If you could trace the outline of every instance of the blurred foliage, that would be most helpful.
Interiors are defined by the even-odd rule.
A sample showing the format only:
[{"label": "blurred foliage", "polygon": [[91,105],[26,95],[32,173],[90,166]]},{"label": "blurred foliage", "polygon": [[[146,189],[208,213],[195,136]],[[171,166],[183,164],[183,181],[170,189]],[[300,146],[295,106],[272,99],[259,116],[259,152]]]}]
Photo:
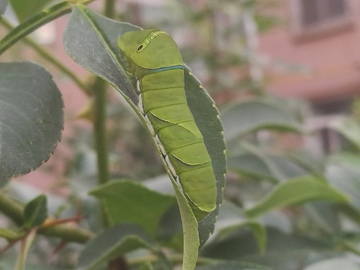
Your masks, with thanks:
[{"label": "blurred foliage", "polygon": [[[221,1],[202,0],[198,1],[184,0],[180,1],[147,1],[143,2],[117,1],[117,20],[129,22],[147,28],[160,28],[170,33],[178,43],[185,62],[200,80],[220,107],[228,148],[228,171],[225,193],[225,202],[220,212],[215,231],[201,252],[199,269],[272,269],[281,270],[302,269],[306,270],[359,269],[360,241],[360,202],[358,194],[360,190],[359,149],[360,134],[359,117],[359,100],[354,101],[351,115],[345,115],[327,126],[326,131],[338,135],[341,146],[337,151],[329,153],[325,151],[320,155],[313,150],[306,148],[305,139],[319,137],[319,130],[308,131],[303,128],[307,116],[303,112],[309,107],[304,101],[288,101],[269,96],[266,92],[266,77],[255,77],[252,70],[262,71],[258,51],[249,40],[283,22],[269,11],[277,7],[280,1],[231,0]],[[118,98],[117,93],[110,93],[107,107],[108,117],[107,121],[112,179],[129,178],[140,181],[151,189],[167,193],[171,190],[168,177],[156,177],[165,172],[148,135],[127,104]],[[84,227],[96,232],[100,229],[98,204],[86,193],[96,186],[95,153],[90,129],[80,125],[73,127],[73,134],[64,142],[74,151],[74,156],[66,159],[66,171],[59,186],[69,188],[69,197],[47,195],[49,213],[56,216],[69,217],[80,213],[87,218],[79,223]],[[181,252],[181,233],[178,227],[180,222],[177,210],[169,209],[160,222],[156,245],[152,243],[141,229],[125,227],[136,236],[128,247],[122,242],[123,235],[118,234],[119,239],[111,239],[129,262],[133,262],[131,269],[152,269],[135,262],[136,255],[152,258],[151,254],[157,254],[161,266],[167,265],[168,261],[156,253],[159,245],[174,250],[175,255]],[[41,236],[34,244],[29,261],[28,269],[75,269],[77,257],[83,247],[77,244],[71,244],[52,253],[59,241]],[[29,201],[40,193],[36,188],[13,182],[6,187],[9,194],[24,202]],[[81,255],[82,262],[91,259],[91,252],[110,231],[106,231],[93,241]],[[0,269],[9,269],[17,256],[13,249],[4,255],[0,263]],[[145,251],[139,255],[129,247],[143,247]],[[103,245],[107,257],[113,252],[108,246]],[[249,32],[247,24],[256,25],[255,32]],[[248,216],[255,210],[257,217]],[[93,9],[99,8],[95,1]]]}]

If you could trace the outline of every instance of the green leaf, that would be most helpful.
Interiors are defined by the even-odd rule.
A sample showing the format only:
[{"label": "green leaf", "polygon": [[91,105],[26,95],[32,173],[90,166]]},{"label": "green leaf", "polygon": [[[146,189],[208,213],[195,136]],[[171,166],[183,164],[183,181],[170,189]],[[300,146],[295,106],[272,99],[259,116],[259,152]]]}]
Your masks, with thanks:
[{"label": "green leaf", "polygon": [[114,86],[119,93],[123,95],[126,100],[135,108],[138,101],[138,96],[134,87],[133,83],[126,74],[122,65],[121,60],[118,56],[119,50],[117,43],[117,38],[127,32],[141,29],[131,24],[117,22],[97,14],[89,10],[82,6],[75,6],[73,10],[69,21],[63,36],[63,41],[64,47],[69,56],[77,63],[91,72],[102,78]]},{"label": "green leaf", "polygon": [[235,104],[222,111],[221,115],[221,119],[224,126],[225,140],[231,140],[249,133],[262,129],[270,129],[282,131],[289,131],[298,133],[302,133],[300,123],[289,113],[285,111],[280,107],[265,101],[255,100],[247,101]]},{"label": "green leaf", "polygon": [[100,264],[108,261],[118,256],[137,249],[142,248],[153,250],[154,243],[150,242],[149,238],[145,232],[141,228],[134,224],[118,224],[101,232],[93,239],[86,244],[79,257],[78,262],[78,267],[85,269],[93,269]]},{"label": "green leaf", "polygon": [[[53,6],[48,9],[41,12],[20,24],[4,37],[0,42],[0,55],[15,43],[42,26],[51,21],[71,11],[72,4],[68,1],[64,1],[57,4]],[[35,1],[26,1],[26,3],[32,3]]]},{"label": "green leaf", "polygon": [[270,267],[275,270],[280,269],[297,269],[299,261],[303,261],[308,256],[318,252],[331,251],[334,247],[330,239],[325,239],[319,240],[300,235],[283,232],[270,227],[266,231],[267,237],[268,235],[267,242],[266,253],[262,255],[258,254],[258,248],[252,232],[235,231],[220,241],[209,242],[203,249],[201,255],[210,258],[214,258],[219,260],[236,261],[249,261],[261,264],[266,262],[266,266]]},{"label": "green leaf", "polygon": [[356,209],[360,214],[360,200],[359,196],[360,186],[360,169],[359,165],[360,163],[360,159],[358,155],[344,153],[330,157],[326,167],[325,175],[329,180],[329,182],[332,186],[341,191],[345,194],[350,198],[350,205]]},{"label": "green leaf", "polygon": [[333,259],[329,259],[317,262],[306,267],[304,270],[337,270],[341,269],[352,270],[359,270],[360,268],[360,267],[359,263],[352,262],[350,259],[342,258],[331,258]]},{"label": "green leaf", "polygon": [[274,181],[276,180],[271,171],[269,167],[263,159],[250,153],[242,153],[244,154],[229,157],[228,162],[228,170],[253,178],[251,179],[270,179]]},{"label": "green leaf", "polygon": [[[117,43],[117,38],[126,32],[139,29],[140,28],[126,23],[119,23],[96,14],[88,10],[81,6],[75,6],[73,12],[63,38],[64,47],[68,54],[79,64],[107,81],[115,87],[125,98],[139,116],[142,121],[144,121],[136,105],[138,102],[138,97],[136,93],[136,85],[126,74],[119,58],[119,49]],[[212,100],[203,88],[201,88],[200,83],[187,69],[185,72],[185,88],[189,107],[204,138],[205,144],[211,157],[217,181],[218,192],[217,199],[217,205],[220,205],[222,198],[222,192],[224,185],[224,174],[226,170],[225,147],[222,132],[222,126],[218,117],[218,112]],[[218,211],[218,207],[199,223],[199,232],[202,245],[206,241],[213,230],[216,217]]]},{"label": "green leaf", "polygon": [[107,212],[109,221],[112,225],[125,222],[137,224],[149,233],[150,235],[155,236],[158,226],[163,215],[175,202],[175,198],[172,196],[164,195],[148,189],[138,183],[131,181],[122,180],[120,181],[112,181],[98,187],[90,192],[90,194],[95,196],[102,201]]},{"label": "green leaf", "polygon": [[181,218],[178,205],[175,205],[168,210],[165,214],[160,222],[158,231],[157,238],[163,245],[169,247],[173,249],[181,252],[183,249],[183,232],[181,222]]},{"label": "green leaf", "polygon": [[321,179],[313,176],[305,176],[290,180],[287,182],[281,183],[275,186],[260,202],[250,209],[245,212],[250,217],[254,217],[262,214],[275,208],[291,206],[294,205],[309,202],[315,200],[323,200],[335,202],[347,202],[348,198],[342,193],[329,185]]},{"label": "green leaf", "polygon": [[6,9],[8,3],[7,2],[9,1],[5,0],[0,0],[0,16],[3,15]]},{"label": "green leaf", "polygon": [[266,244],[266,232],[264,226],[255,220],[251,220],[247,219],[242,210],[236,206],[230,203],[225,201],[221,208],[218,219],[216,227],[214,233],[210,239],[210,241],[215,241],[219,242],[235,231],[240,230],[245,227],[251,230],[257,242],[260,252],[263,253],[265,252]]},{"label": "green leaf", "polygon": [[359,150],[360,148],[360,125],[358,121],[352,118],[343,118],[341,119],[336,119],[336,121],[332,121],[329,125],[329,127],[341,134],[357,147]]},{"label": "green leaf", "polygon": [[209,265],[205,265],[197,267],[196,270],[271,270],[270,268],[263,266],[251,263],[243,262],[235,262],[229,261],[227,262],[220,262],[215,264]]},{"label": "green leaf", "polygon": [[11,4],[13,10],[17,16],[19,21],[23,21],[34,15],[42,10],[48,3],[52,2],[52,0],[38,0],[34,1],[14,0],[10,0],[10,4]]},{"label": "green leaf", "polygon": [[191,75],[190,70],[185,70],[185,90],[188,104],[196,123],[204,138],[205,144],[211,158],[216,179],[217,191],[217,196],[216,209],[199,222],[199,226],[200,246],[203,246],[206,241],[214,230],[216,220],[223,197],[223,190],[225,185],[226,163],[225,149],[226,149],[223,133],[223,126],[219,119],[219,114],[213,101],[206,91],[202,87],[199,81],[195,77]]},{"label": "green leaf", "polygon": [[250,145],[243,144],[245,151],[241,154],[229,157],[228,164],[228,169],[252,177],[270,179],[270,180],[279,181],[304,175],[308,173],[305,169],[288,159],[278,156],[272,155],[267,153],[263,150],[254,146]]},{"label": "green leaf", "polygon": [[48,215],[47,204],[47,197],[44,195],[40,195],[28,203],[26,205],[24,209],[24,227],[28,229],[42,224],[46,219]]},{"label": "green leaf", "polygon": [[0,237],[3,238],[4,238],[10,241],[17,240],[21,238],[24,234],[23,232],[19,232],[2,228],[0,228]]},{"label": "green leaf", "polygon": [[137,265],[137,266],[132,268],[132,269],[137,270],[154,270],[154,269],[153,265],[149,262],[145,262],[143,263],[139,264],[141,265]]},{"label": "green leaf", "polygon": [[359,241],[359,237],[360,235],[357,233],[350,233],[349,236],[342,237],[341,239],[337,239],[337,243],[345,250],[359,256],[360,254]]},{"label": "green leaf", "polygon": [[316,223],[317,226],[332,235],[337,235],[341,233],[341,229],[340,220],[338,212],[338,208],[332,204],[327,202],[314,202],[305,205],[304,208],[306,215],[307,216]]},{"label": "green leaf", "polygon": [[43,68],[35,64],[28,62],[19,62],[17,63],[0,63],[0,174],[0,180],[2,184],[6,180],[12,177],[28,173],[41,165],[49,159],[61,137],[61,133],[63,126],[63,103],[61,95],[50,74]]}]

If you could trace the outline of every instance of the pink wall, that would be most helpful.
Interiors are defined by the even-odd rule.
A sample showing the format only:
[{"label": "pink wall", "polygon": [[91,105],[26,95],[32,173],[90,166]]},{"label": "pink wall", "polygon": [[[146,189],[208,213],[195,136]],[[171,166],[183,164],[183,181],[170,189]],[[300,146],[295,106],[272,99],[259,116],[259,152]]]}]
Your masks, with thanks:
[{"label": "pink wall", "polygon": [[[310,99],[332,99],[342,96],[348,96],[360,92],[360,1],[356,0],[347,1],[350,6],[350,21],[340,27],[331,28],[318,32],[307,38],[298,38],[294,31],[294,14],[292,5],[295,1],[288,0],[283,6],[276,10],[276,14],[280,15],[287,23],[283,26],[274,29],[260,36],[260,51],[265,57],[270,59],[270,63],[267,71],[269,82],[268,90],[278,95],[286,97],[300,97]],[[291,64],[300,64],[309,72],[291,72],[277,69],[272,62],[278,60]]]}]

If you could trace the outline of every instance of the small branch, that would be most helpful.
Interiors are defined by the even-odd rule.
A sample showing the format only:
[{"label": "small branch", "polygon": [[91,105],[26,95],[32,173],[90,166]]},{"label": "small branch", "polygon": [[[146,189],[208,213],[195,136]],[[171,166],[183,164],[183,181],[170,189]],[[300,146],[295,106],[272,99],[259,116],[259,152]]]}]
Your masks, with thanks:
[{"label": "small branch", "polygon": [[71,12],[72,4],[67,1],[63,1],[41,12],[27,20],[19,25],[12,31],[0,41],[0,56],[4,52],[10,47],[18,41],[22,39],[29,34],[47,23],[65,14]]},{"label": "small branch", "polygon": [[61,224],[63,225],[59,225],[52,227],[44,229],[40,229],[38,232],[47,236],[59,237],[60,238],[65,241],[70,242],[74,242],[81,243],[83,244],[87,242],[92,238],[93,238],[94,234],[89,231],[86,230],[81,228],[76,225],[70,224]]},{"label": "small branch", "polygon": [[0,212],[4,213],[7,216],[15,223],[19,226],[23,225],[24,219],[23,212],[23,208],[20,203],[16,201],[11,199],[2,192],[0,190]]},{"label": "small branch", "polygon": [[114,18],[115,12],[115,7],[114,9],[115,4],[115,0],[108,0],[105,2],[104,9],[104,14],[105,16],[110,18]]},{"label": "small branch", "polygon": [[27,235],[26,237],[22,239],[21,244],[19,255],[17,258],[15,268],[13,269],[18,270],[25,270],[26,266],[26,260],[27,258],[31,247],[34,242],[36,235],[36,230],[32,229]]},{"label": "small branch", "polygon": [[[95,81],[92,87],[92,92],[94,96],[94,133],[95,145],[97,156],[98,182],[99,185],[103,184],[109,181],[110,175],[109,176],[108,157],[108,142],[106,132],[106,86],[105,81],[98,77]],[[108,223],[105,212],[105,209],[101,208],[103,222],[103,226],[107,227]]]},{"label": "small branch", "polygon": [[[94,132],[95,144],[97,155],[98,182],[99,185],[103,184],[109,181],[110,178],[108,160],[108,143],[106,133],[106,86],[105,81],[98,77],[95,81],[92,87],[92,92],[94,95]],[[104,15],[110,18],[114,16],[114,0],[106,0],[104,4]],[[102,218],[103,227],[107,227],[109,224],[105,210],[101,206]]]},{"label": "small branch", "polygon": [[22,232],[14,232],[16,231],[0,228],[0,237],[8,240],[9,241],[13,241],[19,239],[24,236],[24,233]]},{"label": "small branch", "polygon": [[[52,227],[38,230],[40,234],[57,237],[69,242],[85,243],[91,239],[93,235],[90,231],[83,229],[71,224],[63,224]],[[23,206],[19,203],[12,199],[11,199],[2,192],[0,192],[0,212],[4,213],[8,217],[19,226],[23,225],[24,220],[23,211]]]}]

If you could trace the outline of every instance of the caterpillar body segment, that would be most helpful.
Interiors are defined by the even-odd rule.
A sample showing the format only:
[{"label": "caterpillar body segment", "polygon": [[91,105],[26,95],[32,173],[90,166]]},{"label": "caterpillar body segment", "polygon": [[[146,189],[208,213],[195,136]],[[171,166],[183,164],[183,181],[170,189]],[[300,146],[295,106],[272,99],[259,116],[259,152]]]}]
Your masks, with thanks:
[{"label": "caterpillar body segment", "polygon": [[140,30],[126,33],[117,40],[123,61],[124,60],[127,73],[137,79],[140,92],[140,98],[139,107],[151,128],[157,140],[165,161],[169,166],[171,172],[178,181],[198,220],[204,217],[216,208],[216,180],[213,169],[211,159],[206,148],[203,137],[188,106],[184,86],[184,68],[181,56],[176,44],[171,37],[164,32],[157,30]]}]

